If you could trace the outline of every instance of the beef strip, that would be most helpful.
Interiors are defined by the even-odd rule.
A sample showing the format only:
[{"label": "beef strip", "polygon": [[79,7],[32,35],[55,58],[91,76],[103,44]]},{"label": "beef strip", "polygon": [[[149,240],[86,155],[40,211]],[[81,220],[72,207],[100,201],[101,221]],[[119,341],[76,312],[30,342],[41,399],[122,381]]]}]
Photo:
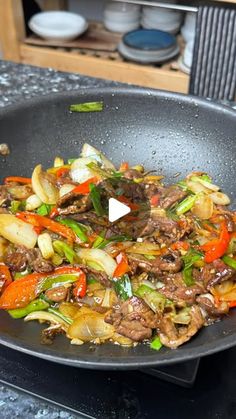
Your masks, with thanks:
[{"label": "beef strip", "polygon": [[88,266],[83,264],[77,264],[74,266],[80,267],[83,271],[85,274],[89,274],[93,276],[103,285],[107,287],[109,287],[111,286],[111,282],[109,279],[107,274],[103,271],[99,271]]},{"label": "beef strip", "polygon": [[204,287],[200,284],[195,284],[187,287],[186,285],[181,286],[169,285],[165,285],[158,291],[162,294],[167,298],[177,303],[178,302],[184,302],[188,304],[193,304],[196,300],[196,296],[199,295],[204,292]]},{"label": "beef strip", "polygon": [[227,314],[229,310],[229,307],[227,302],[222,302],[216,306],[214,303],[214,297],[210,294],[200,294],[196,299],[196,301],[199,305],[210,317],[211,318],[216,318],[223,315],[223,314]]},{"label": "beef strip", "polygon": [[85,222],[89,224],[89,225],[94,224],[100,225],[105,227],[109,225],[107,220],[100,216],[99,218],[96,214],[97,213],[91,212],[88,212],[84,213],[80,213],[71,215],[70,218],[80,222]]},{"label": "beef strip", "polygon": [[165,216],[156,216],[148,219],[143,230],[142,231],[139,235],[141,237],[149,235],[151,235],[157,230],[161,233],[165,234],[168,238],[169,237],[176,239],[179,235],[180,231],[178,223],[176,221],[172,220]]},{"label": "beef strip", "polygon": [[61,302],[66,300],[68,293],[68,288],[66,288],[63,286],[60,286],[46,290],[45,295],[48,299],[54,302]]},{"label": "beef strip", "polygon": [[137,170],[135,169],[129,169],[125,171],[123,175],[124,177],[125,178],[131,180],[138,178],[142,178],[143,176],[144,175]]},{"label": "beef strip", "polygon": [[130,181],[120,181],[119,183],[118,181],[117,187],[123,191],[122,195],[123,195],[129,199],[133,202],[136,202],[145,201],[146,197],[146,195],[144,185],[140,184]]},{"label": "beef strip", "polygon": [[128,258],[132,265],[135,272],[140,267],[144,272],[153,273],[157,275],[162,274],[162,271],[173,272],[173,273],[181,271],[182,266],[182,260],[177,252],[172,252],[162,256],[158,257],[154,260],[148,260],[144,257],[140,255],[136,254],[128,254]]},{"label": "beef strip", "polygon": [[10,193],[9,193],[6,185],[0,185],[0,206],[7,201],[11,200],[11,196]]},{"label": "beef strip", "polygon": [[91,209],[92,205],[89,196],[82,196],[72,191],[64,195],[60,198],[59,199],[57,203],[58,209],[59,214],[67,215],[68,214],[81,213]]},{"label": "beef strip", "polygon": [[199,274],[199,278],[203,283],[206,289],[209,290],[214,286],[233,277],[235,273],[235,270],[234,270],[225,264],[222,260],[218,259],[217,259],[211,263],[205,265],[201,270]]},{"label": "beef strip", "polygon": [[177,186],[169,186],[171,187],[163,188],[159,204],[161,208],[167,209],[178,202],[178,201],[182,200],[186,197],[187,193],[183,190]]},{"label": "beef strip", "polygon": [[131,297],[130,299],[122,303],[118,306],[115,306],[112,311],[107,313],[105,317],[106,322],[114,325],[116,332],[133,340],[134,341],[141,341],[145,339],[149,339],[152,334],[152,329],[158,327],[160,320],[158,314],[155,314],[147,305],[144,301],[137,297]]},{"label": "beef strip", "polygon": [[198,331],[204,324],[204,319],[200,309],[197,305],[193,305],[190,310],[191,321],[188,326],[179,327],[179,328],[175,327],[170,318],[169,315],[165,315],[160,323],[160,339],[162,344],[172,349],[176,349],[179,346],[188,341],[191,337],[195,335]]},{"label": "beef strip", "polygon": [[5,256],[4,261],[11,270],[15,272],[22,272],[28,267],[32,268],[35,272],[50,272],[54,270],[54,265],[49,261],[44,259],[39,249],[28,249],[23,246],[16,246],[14,249],[10,249]]}]

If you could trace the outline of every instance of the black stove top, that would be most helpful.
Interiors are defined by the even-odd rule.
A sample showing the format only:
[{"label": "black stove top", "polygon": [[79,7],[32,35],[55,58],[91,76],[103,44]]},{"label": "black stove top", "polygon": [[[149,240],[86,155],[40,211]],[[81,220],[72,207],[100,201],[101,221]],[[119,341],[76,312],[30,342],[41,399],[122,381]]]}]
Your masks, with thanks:
[{"label": "black stove top", "polygon": [[169,419],[214,419],[236,419],[236,348],[232,349],[201,359],[197,373],[198,361],[188,364],[170,366],[157,371],[157,375],[173,380],[172,374],[185,385],[190,385],[196,373],[196,380],[192,387],[188,388],[165,381],[144,371],[101,371],[80,369],[53,363],[26,355],[4,347],[0,347],[0,381],[24,391],[57,404],[82,417],[109,419],[117,418],[128,419],[160,418]]}]

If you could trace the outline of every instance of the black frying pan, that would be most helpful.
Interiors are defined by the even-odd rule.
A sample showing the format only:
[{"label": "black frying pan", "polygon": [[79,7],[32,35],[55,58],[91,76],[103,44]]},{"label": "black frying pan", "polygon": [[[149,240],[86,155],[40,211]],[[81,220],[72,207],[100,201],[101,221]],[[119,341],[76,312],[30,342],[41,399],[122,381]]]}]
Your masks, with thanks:
[{"label": "black frying pan", "polygon": [[[205,170],[213,176],[215,182],[221,185],[223,189],[232,196],[232,207],[235,207],[236,192],[234,167],[236,154],[235,129],[236,125],[236,112],[215,104],[191,97],[170,93],[133,89],[108,89],[84,90],[80,92],[59,94],[35,99],[0,111],[0,143],[6,142],[10,145],[11,155],[5,159],[0,157],[1,178],[8,175],[16,175],[29,176],[36,163],[43,162],[47,168],[57,154],[68,158],[77,157],[82,144],[86,141],[102,150],[118,164],[122,159],[131,163],[142,163],[149,169],[156,168],[165,175],[168,182],[174,182],[173,176],[178,172],[183,176],[194,169]],[[0,343],[33,355],[61,363],[81,367],[102,369],[121,368],[137,368],[174,363],[213,353],[230,347],[236,344],[236,311],[232,310],[229,316],[225,317],[222,321],[204,329],[188,343],[176,350],[163,349],[159,352],[152,351],[147,345],[139,345],[135,348],[127,349],[111,344],[96,346],[85,344],[81,346],[74,346],[64,337],[57,338],[53,345],[48,347],[40,345],[40,331],[42,327],[35,322],[25,323],[21,320],[14,320],[5,312],[0,312]],[[68,108],[69,104],[103,99],[105,106],[104,111],[98,113],[70,114]]]}]

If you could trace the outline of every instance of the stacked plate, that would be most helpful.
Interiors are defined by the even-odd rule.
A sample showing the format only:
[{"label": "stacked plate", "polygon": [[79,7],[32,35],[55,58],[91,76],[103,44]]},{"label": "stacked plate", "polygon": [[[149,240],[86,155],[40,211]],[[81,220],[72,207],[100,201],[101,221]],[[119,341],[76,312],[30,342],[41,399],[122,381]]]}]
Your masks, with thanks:
[{"label": "stacked plate", "polygon": [[140,13],[141,7],[137,5],[124,3],[120,3],[108,2],[104,10],[104,26],[110,31],[123,33],[139,28],[140,24],[140,18],[141,14]]},{"label": "stacked plate", "polygon": [[166,61],[172,58],[178,54],[179,50],[175,37],[172,35],[163,31],[155,30],[139,29],[141,30],[132,31],[124,35],[118,47],[120,54],[126,59],[144,64],[157,63],[161,63]]},{"label": "stacked plate", "polygon": [[145,6],[142,11],[142,15],[141,22],[142,27],[148,29],[153,29],[162,30],[170,33],[175,34],[179,31],[181,25],[182,19],[182,12],[174,10],[161,8],[157,8],[152,6]]}]

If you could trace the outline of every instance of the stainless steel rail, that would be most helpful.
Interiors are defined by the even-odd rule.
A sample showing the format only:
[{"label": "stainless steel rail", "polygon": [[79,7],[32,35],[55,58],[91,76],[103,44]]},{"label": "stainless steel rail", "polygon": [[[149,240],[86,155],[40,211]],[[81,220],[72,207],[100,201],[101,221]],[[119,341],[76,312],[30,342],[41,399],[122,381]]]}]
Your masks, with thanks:
[{"label": "stainless steel rail", "polygon": [[175,10],[179,10],[189,12],[197,12],[199,8],[192,6],[183,5],[175,4],[164,3],[158,2],[154,2],[143,0],[113,0],[111,1],[118,2],[123,2],[132,4],[136,4],[140,5],[157,7],[162,8]]}]

